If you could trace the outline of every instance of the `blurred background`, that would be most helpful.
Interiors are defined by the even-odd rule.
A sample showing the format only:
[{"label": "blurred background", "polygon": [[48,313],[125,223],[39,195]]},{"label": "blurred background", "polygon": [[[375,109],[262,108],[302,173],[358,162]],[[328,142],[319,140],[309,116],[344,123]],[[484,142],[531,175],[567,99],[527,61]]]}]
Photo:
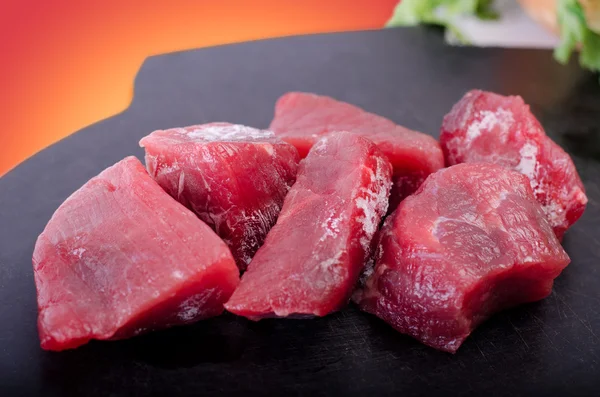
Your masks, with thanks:
[{"label": "blurred background", "polygon": [[[371,29],[427,23],[448,27],[446,38],[450,45],[465,45],[552,48],[562,45],[559,36],[575,35],[574,41],[585,41],[586,33],[573,20],[583,8],[590,27],[597,20],[600,0],[499,0],[495,2],[488,0],[403,0],[399,6],[398,0],[314,0],[292,1],[270,0],[242,1],[223,0],[215,1],[166,1],[144,0],[90,2],[74,0],[41,1],[35,0],[0,0],[0,49],[5,59],[0,65],[2,124],[0,131],[0,176],[34,153],[90,124],[125,110],[132,99],[134,76],[146,57],[156,54],[215,45],[291,35]],[[561,9],[569,6],[578,7],[569,16],[573,32],[560,29]],[[600,53],[600,41],[595,41],[587,47],[597,44]]]}]

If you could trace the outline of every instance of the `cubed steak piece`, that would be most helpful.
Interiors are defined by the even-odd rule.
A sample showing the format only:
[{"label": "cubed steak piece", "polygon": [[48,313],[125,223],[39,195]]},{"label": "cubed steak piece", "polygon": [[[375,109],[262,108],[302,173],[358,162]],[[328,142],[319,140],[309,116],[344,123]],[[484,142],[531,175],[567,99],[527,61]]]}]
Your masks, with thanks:
[{"label": "cubed steak piece", "polygon": [[299,158],[296,149],[291,145],[275,137],[273,132],[260,130],[245,126],[226,123],[211,123],[181,128],[156,131],[141,140],[140,145],[146,149],[146,165],[150,174],[165,191],[195,213],[214,230],[229,246],[240,270],[245,270],[256,251],[262,244],[267,233],[277,220],[285,196],[295,180]]},{"label": "cubed steak piece", "polygon": [[323,316],[341,307],[347,303],[367,257],[370,253],[370,244],[382,217],[387,210],[392,170],[388,160],[372,142],[358,135],[342,132],[331,134],[321,139],[311,150],[300,166],[297,180],[285,200],[281,215],[252,261],[239,286],[226,305],[227,311],[256,320],[267,317],[300,317]]},{"label": "cubed steak piece", "polygon": [[368,266],[353,299],[364,310],[380,317],[399,331],[409,335],[434,348],[454,353],[477,325],[496,312],[522,303],[540,300],[550,294],[553,282],[570,260],[554,234],[533,194],[527,178],[517,172],[492,164],[463,164],[441,170],[430,176],[415,194],[405,199],[386,221],[382,229],[373,267]]},{"label": "cubed steak piece", "polygon": [[478,90],[472,90],[461,99],[444,118],[440,138],[448,166],[461,163],[490,162],[518,171],[528,177],[536,199],[540,202],[545,214],[557,237],[561,240],[566,230],[578,220],[583,213],[587,202],[584,187],[570,156],[547,136],[542,126],[531,112],[529,107],[520,96],[505,96]]},{"label": "cubed steak piece", "polygon": [[403,198],[414,192],[428,175],[444,166],[443,153],[437,141],[428,135],[402,127],[383,117],[367,112],[356,106],[327,97],[308,93],[290,92],[279,98],[275,107],[275,115],[270,127],[277,135],[297,148],[301,157],[305,157],[313,145],[323,136],[335,131],[346,131],[366,137],[378,145],[379,149],[387,156],[393,167],[393,186],[390,198],[390,211],[394,209]]},{"label": "cubed steak piece", "polygon": [[65,201],[57,210],[36,242],[33,258],[34,274],[38,297],[38,326],[42,349],[57,351],[77,347],[93,339],[105,340],[127,338],[149,330],[190,323],[222,313],[225,302],[239,283],[239,273],[228,247],[212,230],[192,213],[165,193],[149,176],[141,163],[135,157],[128,157],[94,177]]}]

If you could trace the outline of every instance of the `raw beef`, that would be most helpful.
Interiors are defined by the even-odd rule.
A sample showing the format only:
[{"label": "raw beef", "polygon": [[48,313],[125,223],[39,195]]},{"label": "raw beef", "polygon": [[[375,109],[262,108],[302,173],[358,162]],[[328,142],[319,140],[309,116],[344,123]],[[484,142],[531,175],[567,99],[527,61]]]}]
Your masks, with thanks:
[{"label": "raw beef", "polygon": [[444,166],[443,154],[437,141],[431,137],[422,133],[410,130],[382,117],[365,111],[353,105],[339,101],[329,97],[306,93],[290,92],[278,99],[275,109],[275,116],[270,127],[277,135],[297,148],[301,157],[305,157],[309,150],[317,140],[333,131],[347,131],[364,136],[376,143],[392,164],[394,172],[394,184],[390,198],[390,210],[393,210],[402,199],[416,190],[428,175]]},{"label": "raw beef", "polygon": [[495,312],[518,304],[540,300],[550,294],[554,279],[570,261],[549,225],[539,204],[534,198],[528,179],[517,172],[492,164],[463,164],[441,170],[429,176],[417,192],[403,201],[393,215],[388,217],[381,231],[374,267],[367,267],[362,286],[355,292],[353,299],[364,310],[379,316],[399,331],[407,334],[434,348],[454,353],[476,326]]},{"label": "raw beef", "polygon": [[226,305],[226,309],[236,314],[257,320],[264,317],[309,316],[323,316],[346,304],[369,254],[371,240],[378,227],[381,217],[387,210],[392,170],[388,161],[372,142],[357,135],[343,132],[331,134],[321,139],[311,150],[300,166],[298,179],[286,198],[280,217],[254,258],[237,289]]},{"label": "raw beef", "polygon": [[295,180],[299,158],[295,148],[275,137],[272,131],[263,131],[248,127],[223,123],[213,123],[180,128],[157,131],[142,139],[140,143],[146,150],[146,165],[150,174],[168,193],[194,212],[215,231],[229,246],[240,270],[245,270],[257,249],[261,246],[267,233],[277,220],[285,196]]},{"label": "raw beef", "polygon": [[520,172],[528,177],[535,196],[540,203],[557,237],[561,240],[566,230],[583,214],[587,201],[583,185],[569,155],[549,138],[540,124],[521,97],[515,96],[507,97],[488,92],[474,90],[467,93],[444,118],[440,139],[448,165],[477,162],[491,162]]},{"label": "raw beef", "polygon": [[148,330],[189,323],[220,314],[224,304],[239,282],[239,272],[227,246],[213,231],[193,214],[166,194],[148,175],[142,164],[135,157],[129,157],[104,171],[70,196],[56,211],[37,241],[33,255],[34,274],[38,295],[38,326],[42,349],[62,350],[79,346],[93,339],[105,340],[127,338]]}]

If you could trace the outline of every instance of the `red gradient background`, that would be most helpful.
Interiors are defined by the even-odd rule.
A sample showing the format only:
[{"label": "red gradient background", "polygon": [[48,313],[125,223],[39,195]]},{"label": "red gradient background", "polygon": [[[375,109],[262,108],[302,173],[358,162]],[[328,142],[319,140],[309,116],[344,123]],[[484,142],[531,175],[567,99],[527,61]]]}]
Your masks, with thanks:
[{"label": "red gradient background", "polygon": [[223,0],[203,1],[108,0],[100,1],[60,0],[47,1],[33,0],[0,0],[0,54],[4,55],[0,68],[0,107],[1,111],[0,148],[0,175],[41,149],[90,124],[124,110],[131,102],[134,76],[145,58],[151,55],[174,51],[264,38],[313,33],[380,28],[391,15],[397,0],[273,0],[239,1]]}]

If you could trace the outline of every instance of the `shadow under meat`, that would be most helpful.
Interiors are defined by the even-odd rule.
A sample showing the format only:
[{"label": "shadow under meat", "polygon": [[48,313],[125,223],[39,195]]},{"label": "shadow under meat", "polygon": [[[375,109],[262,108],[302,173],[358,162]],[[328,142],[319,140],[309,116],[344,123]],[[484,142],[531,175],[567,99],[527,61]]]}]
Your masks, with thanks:
[{"label": "shadow under meat", "polygon": [[156,367],[168,369],[189,368],[205,363],[221,363],[236,360],[242,355],[247,337],[244,324],[245,320],[226,313],[219,317],[203,321],[187,326],[175,327],[156,332],[152,332],[131,339],[123,343],[124,348],[132,359],[143,362]]}]

